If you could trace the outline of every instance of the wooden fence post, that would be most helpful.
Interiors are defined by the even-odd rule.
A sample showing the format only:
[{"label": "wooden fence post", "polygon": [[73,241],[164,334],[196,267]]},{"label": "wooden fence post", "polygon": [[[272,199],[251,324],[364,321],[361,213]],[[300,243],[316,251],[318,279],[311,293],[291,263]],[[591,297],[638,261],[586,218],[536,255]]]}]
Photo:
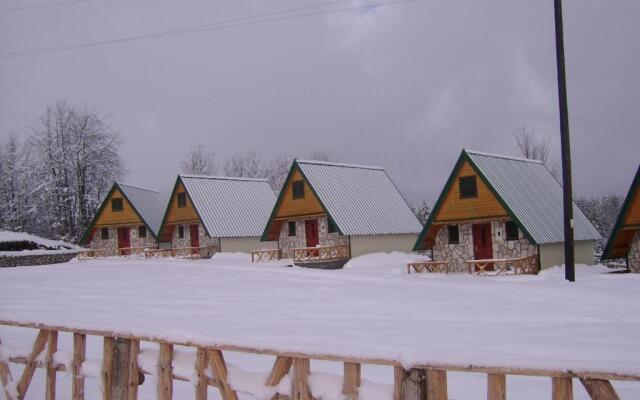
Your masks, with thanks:
[{"label": "wooden fence post", "polygon": [[442,370],[427,370],[426,374],[427,378],[427,400],[448,400],[447,385],[447,375],[446,371]]},{"label": "wooden fence post", "polygon": [[220,392],[223,400],[238,400],[237,393],[233,390],[228,382],[227,377],[228,372],[222,352],[220,350],[210,349],[208,355],[210,364],[216,378],[217,378]]},{"label": "wooden fence post", "polygon": [[358,395],[358,389],[361,384],[361,364],[355,363],[345,362],[343,367],[344,371],[343,390],[343,394],[349,398],[353,400],[357,399]]},{"label": "wooden fence post", "polygon": [[208,378],[205,373],[205,369],[207,368],[207,354],[206,349],[198,347],[196,355],[196,364],[195,366],[197,378],[198,381],[196,386],[195,395],[196,400],[207,400],[208,396]]},{"label": "wooden fence post", "polygon": [[73,351],[72,382],[72,400],[84,400],[84,395],[85,379],[81,372],[82,364],[85,360],[86,356],[86,335],[82,334],[74,333],[73,338]]},{"label": "wooden fence post", "polygon": [[506,375],[502,374],[491,374],[491,373],[487,375],[487,400],[506,400]]},{"label": "wooden fence post", "polygon": [[138,386],[144,382],[144,375],[140,372],[137,359],[140,352],[140,341],[132,339],[129,342],[129,352],[128,361],[129,365],[127,377],[128,394],[127,400],[137,400],[138,396]]},{"label": "wooden fence post", "polygon": [[34,373],[36,366],[36,359],[45,348],[47,341],[47,331],[43,330],[40,330],[35,340],[31,353],[28,358],[20,380],[17,385],[18,399],[24,399]]},{"label": "wooden fence post", "polygon": [[45,362],[46,372],[45,399],[48,400],[55,400],[56,386],[56,368],[54,356],[57,351],[58,335],[58,331],[47,331],[47,349]]},{"label": "wooden fence post", "polygon": [[159,400],[171,400],[173,393],[173,369],[172,365],[173,353],[173,345],[164,343],[160,343],[159,350],[159,354],[157,366],[157,394],[156,398]]},{"label": "wooden fence post", "polygon": [[401,367],[394,367],[394,400],[423,400],[427,399],[427,386],[426,371],[421,369],[412,369],[408,371],[405,370]]},{"label": "wooden fence post", "polygon": [[581,379],[580,380],[583,385],[590,396],[592,400],[620,400],[620,399],[612,385],[609,380],[591,379]]},{"label": "wooden fence post", "polygon": [[312,398],[308,380],[308,377],[310,373],[310,360],[303,358],[293,358],[293,368],[292,387],[291,400],[311,400]]},{"label": "wooden fence post", "polygon": [[103,354],[102,381],[103,400],[129,400],[137,398],[138,371],[137,362],[138,343],[128,339],[109,337],[104,337]]},{"label": "wooden fence post", "polygon": [[[8,360],[6,363],[0,356],[0,382],[2,385],[6,400],[15,400],[10,392],[9,385],[13,385],[13,379],[9,367]],[[0,339],[0,346],[2,342]]]},{"label": "wooden fence post", "polygon": [[573,400],[573,394],[572,379],[564,377],[552,377],[552,400]]}]

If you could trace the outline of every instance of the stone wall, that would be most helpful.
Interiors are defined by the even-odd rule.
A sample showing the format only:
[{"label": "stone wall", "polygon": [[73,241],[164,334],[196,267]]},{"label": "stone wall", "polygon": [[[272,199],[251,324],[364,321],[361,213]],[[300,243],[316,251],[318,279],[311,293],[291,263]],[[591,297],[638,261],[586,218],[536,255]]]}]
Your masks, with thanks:
[{"label": "stone wall", "polygon": [[[117,227],[108,227],[109,233],[109,239],[103,240],[102,238],[101,231],[102,227],[96,228],[91,241],[86,246],[92,249],[104,249],[107,256],[114,256],[118,255],[117,248],[118,250],[117,237]],[[154,248],[158,247],[157,242],[149,230],[147,228],[147,234],[146,238],[139,237],[139,230],[138,232],[139,225],[129,225],[130,233],[130,246],[133,247]]]},{"label": "stone wall", "polygon": [[77,256],[77,252],[73,251],[68,252],[48,254],[10,256],[0,256],[0,267],[30,266],[52,264],[65,263]]},{"label": "stone wall", "polygon": [[[172,247],[175,248],[191,247],[190,228],[190,224],[183,224],[184,230],[184,237],[179,239],[179,225],[178,223],[173,231],[172,242]],[[204,247],[212,245],[217,247],[218,243],[218,237],[213,238],[207,235],[206,231],[203,224],[199,222],[199,241],[200,247]]]},{"label": "stone wall", "polygon": [[631,243],[629,252],[628,257],[628,264],[630,272],[640,273],[640,231],[635,233],[635,235]]},{"label": "stone wall", "polygon": [[[448,231],[447,226],[443,226],[438,233],[436,237],[433,249],[433,256],[434,260],[449,260],[451,271],[462,272],[467,272],[467,267],[466,260],[474,259],[472,223],[463,223],[458,224],[459,234],[459,244],[448,244]],[[491,224],[493,258],[513,258],[533,255],[537,254],[537,246],[533,245],[524,237],[523,233],[519,230],[519,240],[507,241],[504,225],[505,220],[493,220]]]},{"label": "stone wall", "polygon": [[[307,219],[292,219],[283,222],[280,232],[278,242],[283,258],[289,258],[293,256],[291,249],[296,248],[306,247],[305,220]],[[349,238],[336,232],[332,233],[328,233],[328,220],[326,216],[317,217],[318,221],[319,239],[319,245],[324,246],[349,245]],[[288,227],[288,222],[293,220],[296,224],[296,236],[289,236]]]}]

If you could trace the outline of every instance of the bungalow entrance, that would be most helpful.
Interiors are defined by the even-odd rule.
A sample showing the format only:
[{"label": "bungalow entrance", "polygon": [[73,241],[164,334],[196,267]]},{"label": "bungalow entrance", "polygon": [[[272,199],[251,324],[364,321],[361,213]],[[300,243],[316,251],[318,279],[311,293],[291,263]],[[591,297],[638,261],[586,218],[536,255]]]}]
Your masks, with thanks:
[{"label": "bungalow entrance", "polygon": [[[493,258],[493,253],[491,229],[491,223],[484,223],[480,224],[472,224],[472,231],[474,254],[474,260],[487,260]],[[493,270],[494,268],[493,263],[489,263],[485,268],[487,270]]]},{"label": "bungalow entrance", "polygon": [[129,255],[130,253],[131,242],[130,239],[130,227],[118,227],[117,230],[118,254],[123,255]]}]

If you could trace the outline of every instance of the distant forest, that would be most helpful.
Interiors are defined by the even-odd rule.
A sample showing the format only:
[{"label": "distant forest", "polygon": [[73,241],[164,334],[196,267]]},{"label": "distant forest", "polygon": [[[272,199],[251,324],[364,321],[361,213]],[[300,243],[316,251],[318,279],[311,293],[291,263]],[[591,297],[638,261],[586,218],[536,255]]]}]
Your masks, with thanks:
[{"label": "distant forest", "polygon": [[[114,181],[122,179],[127,173],[123,160],[119,157],[122,139],[94,109],[75,107],[65,101],[58,101],[45,110],[28,136],[22,140],[13,135],[0,143],[0,229],[34,234],[47,238],[78,242]],[[183,173],[203,175],[221,175],[268,179],[276,193],[283,184],[293,157],[267,158],[255,152],[238,154],[219,160],[214,153],[202,146],[193,146],[183,159],[180,167]],[[623,200],[621,196],[612,194],[599,197],[576,197],[577,204],[605,238],[609,235]],[[523,156],[543,161],[554,175],[558,177],[558,167],[549,164],[550,145],[533,131],[522,128],[513,136]],[[425,200],[411,205],[417,217],[424,225],[432,208]],[[338,161],[328,152],[316,151],[306,156],[310,159],[325,161]]]}]

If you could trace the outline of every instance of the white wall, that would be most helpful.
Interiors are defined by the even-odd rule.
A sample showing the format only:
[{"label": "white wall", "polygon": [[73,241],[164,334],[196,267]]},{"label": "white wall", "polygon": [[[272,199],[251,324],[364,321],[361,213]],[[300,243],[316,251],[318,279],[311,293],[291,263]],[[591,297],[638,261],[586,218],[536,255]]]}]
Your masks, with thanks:
[{"label": "white wall", "polygon": [[[541,268],[544,269],[564,264],[564,242],[540,245],[540,260]],[[574,256],[576,264],[594,265],[594,241],[589,240],[587,241],[575,241],[575,251]]]},{"label": "white wall", "polygon": [[271,241],[261,242],[259,237],[243,237],[239,238],[220,238],[220,252],[243,252],[247,253],[255,250],[266,249],[277,249],[277,241]]},{"label": "white wall", "polygon": [[411,252],[419,234],[397,234],[395,235],[380,235],[352,236],[350,237],[351,249],[351,258],[370,253],[379,252],[390,252],[394,251],[407,252]]}]

